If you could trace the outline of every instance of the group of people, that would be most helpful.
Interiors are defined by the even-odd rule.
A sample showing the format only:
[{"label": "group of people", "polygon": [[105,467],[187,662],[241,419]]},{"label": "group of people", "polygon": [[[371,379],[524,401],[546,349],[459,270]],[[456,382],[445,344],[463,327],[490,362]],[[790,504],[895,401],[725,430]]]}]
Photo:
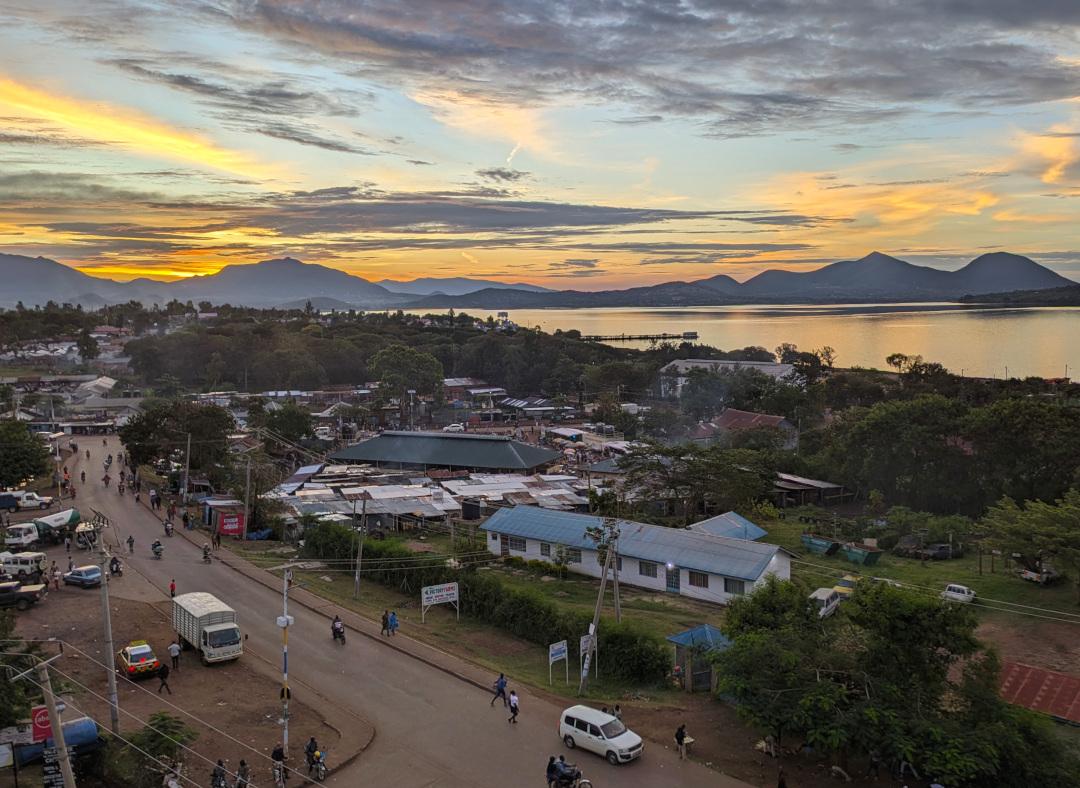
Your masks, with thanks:
[{"label": "group of people", "polygon": [[380,634],[388,636],[396,635],[399,625],[396,611],[384,610],[381,619],[381,629]]},{"label": "group of people", "polygon": [[504,704],[504,708],[508,709],[510,713],[508,723],[516,724],[520,709],[520,703],[516,691],[512,690],[507,694],[508,681],[504,674],[500,673],[494,684],[495,693],[489,705],[493,707],[495,701],[501,698]]}]

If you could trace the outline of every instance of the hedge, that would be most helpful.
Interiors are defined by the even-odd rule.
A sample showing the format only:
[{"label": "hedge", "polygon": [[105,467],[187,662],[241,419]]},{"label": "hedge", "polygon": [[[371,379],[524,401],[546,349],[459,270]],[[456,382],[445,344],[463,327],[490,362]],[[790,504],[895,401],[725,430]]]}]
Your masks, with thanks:
[{"label": "hedge", "polygon": [[[455,581],[459,582],[461,613],[543,646],[566,639],[572,655],[577,655],[580,636],[587,632],[592,618],[587,613],[563,609],[534,590],[508,587],[497,575],[476,572],[472,567],[455,570],[445,566],[445,560],[414,552],[397,542],[367,540],[364,546],[363,564],[365,577],[410,594],[418,593],[423,586]],[[600,650],[619,659],[605,659],[605,674],[631,683],[646,684],[661,681],[669,669],[670,652],[662,640],[633,623],[604,620],[600,630]],[[322,523],[306,531],[304,537],[304,556],[312,558],[354,560],[356,547],[353,532],[340,524]]]}]

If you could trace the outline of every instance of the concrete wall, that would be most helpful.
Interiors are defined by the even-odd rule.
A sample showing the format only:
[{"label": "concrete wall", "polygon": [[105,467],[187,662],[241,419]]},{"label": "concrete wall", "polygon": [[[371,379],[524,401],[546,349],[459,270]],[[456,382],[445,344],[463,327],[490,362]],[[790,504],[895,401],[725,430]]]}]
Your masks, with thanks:
[{"label": "concrete wall", "polygon": [[[735,595],[725,592],[724,576],[708,573],[708,588],[690,586],[689,569],[679,567],[680,595],[716,604],[726,605]],[[639,558],[623,555],[619,577],[621,583],[653,591],[667,592],[667,569],[663,563],[657,564],[657,574],[655,578],[640,574]],[[790,579],[790,557],[785,553],[779,550],[773,557],[760,578],[755,581],[744,581],[744,593],[749,593],[762,584],[771,573],[784,580]],[[601,577],[602,565],[597,551],[582,550],[582,562],[567,564],[568,570],[597,578]],[[541,540],[525,539],[525,551],[510,550],[509,555],[528,560],[537,560],[552,563],[557,549],[557,543],[551,543],[551,556],[542,556],[541,551]],[[489,551],[494,555],[501,555],[501,541],[492,538],[495,534],[487,532],[487,543]],[[500,539],[509,537],[500,535]]]}]

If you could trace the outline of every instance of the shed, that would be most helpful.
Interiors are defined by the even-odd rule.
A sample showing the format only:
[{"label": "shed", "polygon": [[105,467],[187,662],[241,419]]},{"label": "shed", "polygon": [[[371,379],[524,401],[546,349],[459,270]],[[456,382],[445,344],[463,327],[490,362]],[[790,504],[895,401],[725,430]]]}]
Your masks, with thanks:
[{"label": "shed", "polygon": [[704,691],[713,691],[716,678],[709,652],[727,650],[731,645],[731,641],[717,628],[708,624],[701,625],[666,638],[675,645],[675,660],[676,672],[683,677],[683,687],[687,692]]}]

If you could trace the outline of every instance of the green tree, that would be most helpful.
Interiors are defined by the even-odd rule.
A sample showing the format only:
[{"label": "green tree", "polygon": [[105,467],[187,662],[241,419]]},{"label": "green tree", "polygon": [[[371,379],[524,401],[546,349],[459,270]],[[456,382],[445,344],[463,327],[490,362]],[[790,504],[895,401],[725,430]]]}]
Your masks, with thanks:
[{"label": "green tree", "polygon": [[39,651],[34,645],[23,642],[17,635],[15,629],[15,616],[12,610],[2,610],[0,614],[0,641],[4,645],[0,657],[0,727],[9,727],[28,717],[31,707],[38,702],[41,696],[33,680],[10,681],[12,673],[19,673],[33,667],[39,655]]},{"label": "green tree", "polygon": [[1028,501],[1021,506],[1007,498],[989,510],[983,522],[990,541],[1006,555],[1018,555],[1026,568],[1039,569],[1045,563],[1069,577],[1075,585],[1080,605],[1080,489],[1072,489],[1056,502]]},{"label": "green tree", "polygon": [[191,468],[202,472],[219,471],[225,468],[227,457],[227,437],[236,425],[230,413],[219,406],[202,404],[180,400],[169,401],[155,401],[119,430],[120,437],[133,462],[143,464],[171,455],[178,456],[186,449],[189,434],[191,441]]},{"label": "green tree", "polygon": [[291,442],[296,443],[312,434],[312,418],[310,412],[293,402],[286,402],[279,408],[268,413],[265,417],[264,422],[266,427]]},{"label": "green tree", "polygon": [[408,390],[415,390],[418,395],[440,398],[444,376],[442,364],[430,354],[402,344],[393,344],[377,352],[371,362],[372,372],[377,376],[380,386],[380,390],[404,403],[409,399]]},{"label": "green tree", "polygon": [[84,328],[77,338],[76,346],[80,357],[85,361],[93,360],[100,355],[100,351],[97,340],[90,334],[89,330]]},{"label": "green tree", "polygon": [[0,421],[0,487],[7,488],[20,486],[26,481],[50,471],[50,454],[40,439],[29,431],[24,423],[9,419]]}]

